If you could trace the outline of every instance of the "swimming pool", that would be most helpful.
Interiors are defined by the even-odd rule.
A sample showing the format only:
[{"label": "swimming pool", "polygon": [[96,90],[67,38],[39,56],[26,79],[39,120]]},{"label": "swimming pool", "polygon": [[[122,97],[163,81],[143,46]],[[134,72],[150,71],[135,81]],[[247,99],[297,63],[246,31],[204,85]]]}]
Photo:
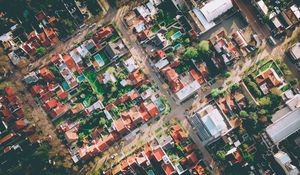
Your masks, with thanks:
[{"label": "swimming pool", "polygon": [[62,84],[64,89],[67,91],[70,90],[70,87],[66,81],[65,80]]},{"label": "swimming pool", "polygon": [[181,37],[182,35],[183,34],[179,31],[176,32],[176,33],[171,36],[171,38],[173,41]]},{"label": "swimming pool", "polygon": [[85,80],[85,76],[83,75],[81,75],[77,77],[78,82],[81,82]]},{"label": "swimming pool", "polygon": [[179,50],[177,49],[181,48],[182,45],[179,43],[177,44],[172,48],[175,50]]},{"label": "swimming pool", "polygon": [[105,65],[105,63],[103,59],[101,57],[99,53],[94,56],[94,57],[96,61],[97,61],[100,66],[101,67]]}]

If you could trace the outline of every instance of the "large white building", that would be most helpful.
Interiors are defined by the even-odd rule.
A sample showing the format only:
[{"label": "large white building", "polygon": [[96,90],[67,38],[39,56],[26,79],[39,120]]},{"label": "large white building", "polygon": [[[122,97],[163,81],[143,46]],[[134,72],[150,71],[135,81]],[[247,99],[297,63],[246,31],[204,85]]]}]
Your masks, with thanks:
[{"label": "large white building", "polygon": [[299,170],[293,165],[290,163],[292,162],[291,159],[288,154],[282,151],[280,151],[274,155],[274,157],[276,161],[282,168],[285,172],[286,175],[299,175]]},{"label": "large white building", "polygon": [[273,120],[273,124],[269,125],[266,129],[266,132],[271,140],[274,144],[278,144],[285,139],[300,129],[300,94],[296,94],[293,98],[286,102],[287,107],[286,107],[281,110],[277,112],[280,113],[282,117],[277,117],[277,118]]},{"label": "large white building", "polygon": [[221,136],[225,135],[230,129],[229,125],[227,120],[218,109],[213,106],[209,104],[203,108],[196,112],[195,116],[190,117],[190,121],[194,129],[199,137],[203,142],[205,144],[215,140]]}]

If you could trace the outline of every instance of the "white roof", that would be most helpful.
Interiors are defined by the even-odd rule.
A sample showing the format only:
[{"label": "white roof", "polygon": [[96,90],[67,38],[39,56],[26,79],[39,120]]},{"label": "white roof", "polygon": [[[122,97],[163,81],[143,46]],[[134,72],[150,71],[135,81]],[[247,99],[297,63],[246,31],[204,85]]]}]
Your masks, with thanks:
[{"label": "white roof", "polygon": [[[219,137],[221,134],[227,132],[228,130],[227,126],[223,117],[219,110],[215,108],[211,105],[207,105],[206,107],[196,113],[199,113],[200,118],[212,136],[215,138]],[[205,115],[201,114],[204,110],[205,111]]]},{"label": "white roof", "polygon": [[281,118],[277,120],[272,124],[267,127],[266,130],[269,136],[275,144],[277,144],[291,135],[300,129],[300,108],[297,108],[297,109],[287,114]]},{"label": "white roof", "polygon": [[300,11],[296,4],[295,4],[290,7],[290,8],[294,14],[297,18],[299,21],[300,17]]},{"label": "white roof", "polygon": [[11,33],[10,31],[0,36],[0,41],[4,42],[8,41],[12,39],[12,31]]},{"label": "white roof", "polygon": [[221,15],[233,7],[232,1],[230,0],[211,0],[211,1],[204,5],[200,10],[208,22],[214,21],[213,20]]},{"label": "white roof", "polygon": [[282,25],[280,21],[279,22],[278,18],[273,18],[272,21],[276,28],[282,27]]},{"label": "white roof", "polygon": [[176,97],[181,101],[185,100],[187,98],[192,95],[199,89],[200,89],[201,86],[197,80],[196,80],[191,83],[182,88],[181,90],[176,93]]},{"label": "white roof", "polygon": [[288,154],[282,151],[277,152],[279,153],[274,154],[274,156],[275,160],[279,163],[284,170],[287,175],[297,175],[299,174],[299,170],[293,165],[290,163],[292,162],[291,159]]},{"label": "white roof", "polygon": [[258,7],[259,7],[264,14],[265,15],[267,15],[269,10],[268,9],[268,8],[264,2],[265,1],[261,0],[257,2]]},{"label": "white roof", "polygon": [[161,59],[163,60],[159,60],[155,65],[156,68],[161,69],[170,63],[169,62],[167,59]]},{"label": "white roof", "polygon": [[129,73],[133,72],[134,70],[138,68],[138,66],[133,58],[134,57],[130,57],[130,58],[124,61],[123,62],[123,63],[125,67]]},{"label": "white roof", "polygon": [[205,29],[206,30],[208,30],[215,26],[216,25],[212,20],[211,22],[207,21],[207,20],[206,18],[198,8],[194,8],[193,11],[198,19],[201,23],[202,25]]}]

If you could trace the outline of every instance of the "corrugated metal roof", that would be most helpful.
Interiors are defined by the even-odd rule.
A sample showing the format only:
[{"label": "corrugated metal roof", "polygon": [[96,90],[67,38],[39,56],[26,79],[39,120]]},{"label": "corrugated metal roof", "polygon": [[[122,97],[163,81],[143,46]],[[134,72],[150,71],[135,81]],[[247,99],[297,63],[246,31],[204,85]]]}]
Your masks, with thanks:
[{"label": "corrugated metal roof", "polygon": [[213,20],[221,15],[233,7],[232,1],[230,0],[212,0],[203,6],[200,10],[208,22],[212,22]]}]

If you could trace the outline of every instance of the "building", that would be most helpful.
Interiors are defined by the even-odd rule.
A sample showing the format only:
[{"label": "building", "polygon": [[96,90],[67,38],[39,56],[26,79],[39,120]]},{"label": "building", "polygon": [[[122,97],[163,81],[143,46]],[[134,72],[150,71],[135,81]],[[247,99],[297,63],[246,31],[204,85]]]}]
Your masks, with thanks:
[{"label": "building", "polygon": [[281,79],[273,68],[269,68],[269,69],[261,73],[256,77],[255,78],[256,83],[257,83],[264,94],[265,94],[269,93],[270,89],[274,88],[275,87],[279,87],[284,84],[283,80]]},{"label": "building", "polygon": [[[295,97],[286,102],[286,107],[276,113],[281,113],[281,117],[276,120],[273,120],[273,124],[269,125],[266,129],[267,137],[265,137],[265,140],[270,139],[273,143],[277,145],[291,135],[296,132],[300,129],[300,94],[297,94]],[[268,142],[270,141],[265,141]]]},{"label": "building", "polygon": [[282,151],[277,152],[279,153],[274,154],[274,157],[276,161],[281,167],[284,171],[286,175],[299,175],[299,171],[292,163],[291,165],[292,161],[288,154]]},{"label": "building", "polygon": [[230,129],[229,125],[227,120],[217,108],[209,104],[196,112],[194,115],[189,118],[190,121],[198,136],[203,142],[205,144],[211,143],[211,142],[216,140],[217,139],[221,136],[225,135]]},{"label": "building", "polygon": [[104,49],[104,53],[111,59],[115,59],[119,58],[125,54],[127,50],[125,45],[123,43],[121,39],[116,42],[112,43],[108,43],[105,47]]},{"label": "building", "polygon": [[220,16],[225,13],[232,8],[233,8],[233,5],[231,0],[211,0],[202,7],[200,8],[196,7],[192,10],[194,14],[191,15],[197,17],[193,19],[197,25],[201,32],[200,33],[200,34],[204,33],[215,26],[217,24],[213,21],[215,20]]}]

